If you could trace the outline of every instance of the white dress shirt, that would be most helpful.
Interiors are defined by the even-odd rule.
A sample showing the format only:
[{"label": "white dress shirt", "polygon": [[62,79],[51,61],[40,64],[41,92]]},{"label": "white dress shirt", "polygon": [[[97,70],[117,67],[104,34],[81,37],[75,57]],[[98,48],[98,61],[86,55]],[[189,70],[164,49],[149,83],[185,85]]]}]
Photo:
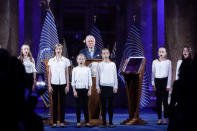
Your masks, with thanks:
[{"label": "white dress shirt", "polygon": [[171,61],[167,59],[168,60],[160,61],[157,59],[153,61],[152,66],[152,85],[155,86],[155,78],[164,78],[168,77],[167,88],[170,88],[171,87],[172,73]]},{"label": "white dress shirt", "polygon": [[56,57],[50,59],[48,63],[49,68],[50,66],[51,72],[51,84],[61,85],[66,84],[66,67],[69,67],[70,66],[70,62],[69,59],[66,58],[62,56],[58,62],[56,58]]},{"label": "white dress shirt", "polygon": [[29,57],[23,59],[23,64],[25,68],[26,73],[32,73],[36,72],[34,59],[32,57],[33,61],[34,62],[31,62]]},{"label": "white dress shirt", "polygon": [[72,76],[72,86],[75,86],[76,89],[82,89],[86,88],[87,89],[92,86],[92,82],[91,71],[89,67],[84,66],[82,67],[78,66],[74,68],[73,67]]},{"label": "white dress shirt", "polygon": [[99,86],[99,85],[106,86],[110,86],[114,88],[118,89],[118,85],[117,72],[115,63],[113,62],[105,63],[107,62],[100,62],[97,67],[96,82],[96,87],[98,90]]},{"label": "white dress shirt", "polygon": [[180,67],[182,63],[182,60],[178,60],[176,68],[176,75],[175,79],[178,80],[179,76],[178,77]]}]

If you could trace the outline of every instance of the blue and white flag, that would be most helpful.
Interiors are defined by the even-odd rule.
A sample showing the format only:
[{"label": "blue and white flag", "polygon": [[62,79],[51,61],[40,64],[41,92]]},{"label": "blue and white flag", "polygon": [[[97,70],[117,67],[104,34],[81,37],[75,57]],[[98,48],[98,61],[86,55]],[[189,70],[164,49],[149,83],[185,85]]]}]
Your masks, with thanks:
[{"label": "blue and white flag", "polygon": [[[59,43],[57,31],[55,23],[54,17],[50,9],[49,9],[46,14],[45,20],[42,29],[40,39],[39,51],[38,54],[36,68],[38,73],[44,74],[45,80],[45,81],[47,84],[46,79],[47,81],[46,74],[44,60],[45,59],[50,59],[52,57],[54,46]],[[41,96],[44,102],[47,107],[49,106],[49,97],[48,90]]]},{"label": "blue and white flag", "polygon": [[[125,60],[131,56],[136,57],[144,57],[144,51],[143,44],[141,39],[140,30],[135,25],[132,25],[129,31],[128,37],[125,46],[124,44],[124,49],[122,57],[121,62],[118,73],[118,75],[122,82],[125,84],[125,81],[123,75],[121,74],[121,70],[124,64]],[[143,81],[142,86],[142,91],[140,103],[140,107],[144,107],[148,105],[150,102],[150,97],[149,84],[147,76],[147,71],[145,66]]]}]

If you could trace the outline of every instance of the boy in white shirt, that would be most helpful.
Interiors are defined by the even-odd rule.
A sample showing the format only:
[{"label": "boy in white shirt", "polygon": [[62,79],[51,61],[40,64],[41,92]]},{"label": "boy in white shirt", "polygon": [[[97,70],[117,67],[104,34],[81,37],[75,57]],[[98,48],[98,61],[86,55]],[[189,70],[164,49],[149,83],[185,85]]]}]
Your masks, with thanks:
[{"label": "boy in white shirt", "polygon": [[79,128],[80,126],[81,108],[82,107],[83,107],[84,115],[87,128],[88,127],[90,126],[89,122],[88,105],[88,96],[92,95],[91,94],[92,81],[91,72],[91,71],[89,67],[85,66],[85,61],[86,59],[84,55],[83,54],[79,54],[77,57],[77,61],[78,65],[77,67],[73,68],[72,75],[72,84],[74,97],[76,98],[76,103],[77,111],[76,109],[77,121],[77,126],[75,127]]},{"label": "boy in white shirt", "polygon": [[109,56],[110,56],[110,52],[109,49],[105,48],[103,49],[102,50],[102,57],[103,61],[98,64],[97,70],[96,81],[96,85],[97,93],[101,95],[100,96],[102,107],[102,117],[103,123],[102,127],[105,127],[106,125],[106,103],[108,99],[108,104],[109,122],[109,126],[111,127],[115,127],[112,122],[113,116],[113,97],[114,93],[117,93],[118,87],[117,72],[115,63],[110,61]]},{"label": "boy in white shirt", "polygon": [[168,58],[167,60],[167,55],[166,48],[164,47],[160,47],[158,51],[159,59],[154,60],[152,64],[152,85],[155,92],[156,90],[157,105],[157,109],[158,119],[157,124],[160,125],[162,124],[162,102],[164,106],[164,119],[163,124],[167,125],[167,118],[168,100],[168,96],[170,89],[171,91],[171,87],[172,71],[171,62]]},{"label": "boy in white shirt", "polygon": [[49,60],[48,64],[49,68],[48,81],[49,92],[54,92],[52,93],[53,105],[53,123],[52,127],[55,128],[57,125],[57,115],[58,97],[58,92],[60,92],[60,127],[64,127],[65,108],[65,92],[68,93],[69,91],[69,75],[68,68],[70,65],[70,60],[61,55],[63,54],[63,50],[62,52],[63,46],[60,44],[55,45],[55,46],[52,58]]}]

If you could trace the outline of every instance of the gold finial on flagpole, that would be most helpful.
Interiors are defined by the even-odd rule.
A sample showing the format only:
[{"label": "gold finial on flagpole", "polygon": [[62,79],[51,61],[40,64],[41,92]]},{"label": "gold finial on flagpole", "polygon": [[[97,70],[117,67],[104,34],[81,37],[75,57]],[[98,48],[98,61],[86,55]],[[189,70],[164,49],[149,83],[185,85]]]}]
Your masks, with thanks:
[{"label": "gold finial on flagpole", "polygon": [[51,0],[47,0],[48,6]]},{"label": "gold finial on flagpole", "polygon": [[47,8],[49,9],[50,8],[49,4],[51,0],[47,0]]},{"label": "gold finial on flagpole", "polygon": [[96,23],[96,15],[94,15],[94,23]]}]

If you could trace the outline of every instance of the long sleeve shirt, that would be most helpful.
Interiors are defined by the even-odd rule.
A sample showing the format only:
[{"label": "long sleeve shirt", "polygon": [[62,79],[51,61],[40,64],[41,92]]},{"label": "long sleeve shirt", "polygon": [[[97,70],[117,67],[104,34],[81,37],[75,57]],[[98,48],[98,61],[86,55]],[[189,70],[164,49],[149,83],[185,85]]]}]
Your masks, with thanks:
[{"label": "long sleeve shirt", "polygon": [[175,79],[178,80],[179,76],[178,77],[180,67],[182,62],[182,60],[178,60],[176,68],[176,75]]},{"label": "long sleeve shirt", "polygon": [[91,72],[90,68],[85,66],[81,67],[77,66],[78,67],[73,68],[72,75],[72,84],[70,85],[75,86],[76,89],[81,89],[85,88],[87,89],[92,86],[92,81]]},{"label": "long sleeve shirt", "polygon": [[164,78],[168,77],[167,88],[171,88],[172,72],[172,70],[171,61],[167,59],[168,60],[160,61],[157,59],[153,61],[152,66],[152,79],[151,83],[152,81],[152,86],[155,86],[155,78]]},{"label": "long sleeve shirt", "polygon": [[96,82],[96,87],[98,90],[99,86],[99,85],[106,86],[110,86],[116,89],[118,89],[118,85],[117,72],[115,63],[113,62],[105,63],[107,62],[100,62],[97,67]]}]

